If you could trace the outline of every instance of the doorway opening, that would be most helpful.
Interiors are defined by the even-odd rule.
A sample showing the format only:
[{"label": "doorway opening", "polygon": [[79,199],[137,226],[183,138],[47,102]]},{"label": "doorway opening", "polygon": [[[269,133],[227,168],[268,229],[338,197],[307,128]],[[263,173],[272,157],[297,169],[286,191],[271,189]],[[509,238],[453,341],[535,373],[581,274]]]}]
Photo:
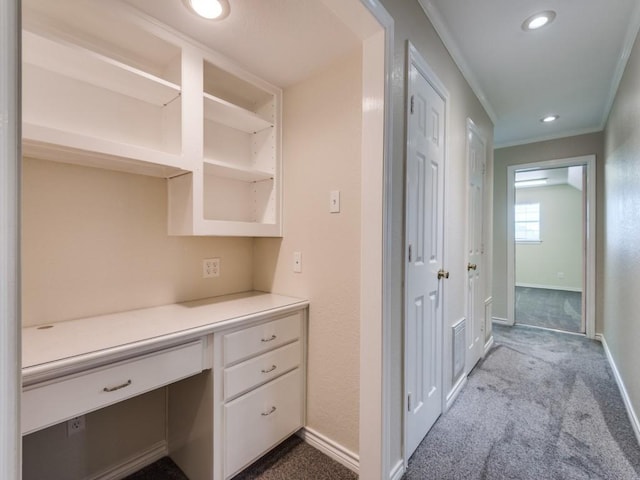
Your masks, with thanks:
[{"label": "doorway opening", "polygon": [[593,338],[595,331],[594,317],[595,273],[595,155],[508,167],[508,236],[508,305],[509,323],[582,334]]},{"label": "doorway opening", "polygon": [[584,196],[584,165],[545,169],[515,170],[515,191],[514,222],[515,228],[515,323],[583,334],[585,330],[582,312],[583,286],[583,257],[582,253],[584,242],[583,214]]}]

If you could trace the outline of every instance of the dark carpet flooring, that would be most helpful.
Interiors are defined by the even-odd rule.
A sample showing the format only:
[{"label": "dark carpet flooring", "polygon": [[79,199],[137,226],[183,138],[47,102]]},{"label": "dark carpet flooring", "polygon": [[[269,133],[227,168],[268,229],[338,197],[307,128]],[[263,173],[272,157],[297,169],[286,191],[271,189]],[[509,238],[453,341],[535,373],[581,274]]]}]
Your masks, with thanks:
[{"label": "dark carpet flooring", "polygon": [[436,423],[410,460],[405,480],[513,479],[524,480],[579,480],[590,479],[613,480],[636,480],[640,478],[640,448],[635,437],[620,394],[600,344],[579,336],[523,327],[508,327],[495,325],[495,345],[470,375],[467,384],[452,407]]},{"label": "dark carpet flooring", "polygon": [[582,296],[580,292],[524,287],[515,287],[515,323],[579,333],[582,329],[581,322]]},{"label": "dark carpet flooring", "polygon": [[[285,441],[265,456],[236,476],[233,480],[355,480],[359,477],[354,473],[328,457],[316,449],[303,442],[300,438],[294,435]],[[165,457],[140,471],[129,476],[124,480],[189,480],[170,458]]]}]

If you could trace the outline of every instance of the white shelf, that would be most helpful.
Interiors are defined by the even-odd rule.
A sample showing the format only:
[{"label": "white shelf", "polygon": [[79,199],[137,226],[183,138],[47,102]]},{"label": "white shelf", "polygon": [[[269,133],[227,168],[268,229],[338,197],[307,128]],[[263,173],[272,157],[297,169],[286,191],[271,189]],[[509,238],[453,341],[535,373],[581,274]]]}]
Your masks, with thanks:
[{"label": "white shelf", "polygon": [[23,122],[22,130],[23,136],[23,155],[61,162],[108,169],[165,178],[169,178],[188,172],[181,167],[182,160],[180,155],[174,154],[139,146],[115,142],[101,138],[92,137],[58,129]]},{"label": "white shelf", "polygon": [[69,44],[62,41],[55,41],[28,31],[23,31],[23,62],[78,80],[159,106],[166,105],[180,95],[180,86],[153,75],[77,45]]},{"label": "white shelf", "polygon": [[204,173],[246,182],[255,182],[267,180],[274,178],[274,173],[243,167],[236,166],[231,164],[210,159],[204,159]]},{"label": "white shelf", "polygon": [[273,127],[273,123],[269,122],[252,112],[227,101],[204,92],[204,117],[208,119],[248,133],[254,133]]}]

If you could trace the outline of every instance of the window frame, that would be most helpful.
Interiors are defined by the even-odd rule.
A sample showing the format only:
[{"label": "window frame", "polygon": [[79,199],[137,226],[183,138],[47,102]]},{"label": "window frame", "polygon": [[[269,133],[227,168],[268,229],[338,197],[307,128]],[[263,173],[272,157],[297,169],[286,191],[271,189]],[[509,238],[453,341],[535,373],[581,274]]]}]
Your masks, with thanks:
[{"label": "window frame", "polygon": [[[540,202],[525,202],[514,204],[514,239],[517,244],[538,244],[542,243],[541,230],[541,225]],[[537,238],[518,238],[518,226],[523,224],[535,224],[537,227]],[[535,207],[535,211],[532,210],[523,212],[523,207]],[[523,219],[518,217],[526,216],[533,214],[534,219]],[[527,231],[534,231],[532,230],[524,229]]]}]

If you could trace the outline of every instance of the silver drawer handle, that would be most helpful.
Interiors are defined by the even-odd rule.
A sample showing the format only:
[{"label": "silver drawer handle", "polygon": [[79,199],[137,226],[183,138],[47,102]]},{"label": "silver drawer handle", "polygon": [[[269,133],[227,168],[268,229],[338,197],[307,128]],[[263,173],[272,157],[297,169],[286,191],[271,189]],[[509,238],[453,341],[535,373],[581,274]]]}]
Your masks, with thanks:
[{"label": "silver drawer handle", "polygon": [[264,374],[270,373],[270,372],[274,371],[277,367],[274,363],[271,368],[264,370],[266,369],[262,369],[261,372]]},{"label": "silver drawer handle", "polygon": [[132,384],[132,380],[129,379],[126,383],[113,387],[104,387],[103,390],[105,392],[113,392],[126,387]]},{"label": "silver drawer handle", "polygon": [[261,341],[262,342],[269,342],[274,340],[278,337],[274,334],[270,337],[265,339],[266,338],[262,338]]},{"label": "silver drawer handle", "polygon": [[272,406],[270,410],[268,412],[264,412],[260,414],[263,416],[268,416],[275,412],[276,411],[276,407],[274,406]]}]

